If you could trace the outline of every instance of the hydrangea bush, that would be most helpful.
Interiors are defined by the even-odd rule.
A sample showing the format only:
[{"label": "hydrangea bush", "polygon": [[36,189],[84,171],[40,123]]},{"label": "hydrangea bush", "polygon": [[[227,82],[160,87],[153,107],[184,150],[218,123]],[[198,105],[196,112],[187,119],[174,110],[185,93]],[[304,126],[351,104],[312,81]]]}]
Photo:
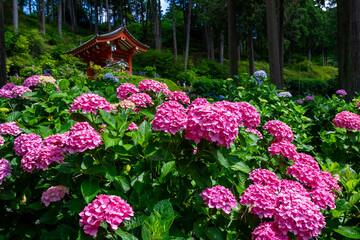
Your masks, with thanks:
[{"label": "hydrangea bush", "polygon": [[228,93],[222,101],[190,97],[179,89],[172,92],[165,84],[151,79],[145,79],[136,84],[124,83],[120,85],[111,81],[83,81],[71,75],[60,80],[47,78],[33,86],[29,84],[43,78],[35,76],[26,82],[33,89],[12,100],[13,84],[9,83],[0,90],[0,199],[3,207],[3,217],[0,221],[0,234],[5,239],[90,239],[301,239],[338,239],[357,236],[354,221],[358,215],[359,168],[355,163],[360,156],[357,146],[359,142],[356,101],[347,104],[342,97],[334,94],[332,100],[314,96],[314,101],[305,101],[301,106],[295,99],[276,96],[277,91],[261,73],[261,78],[239,76],[244,79],[239,88],[230,80],[223,91]]}]

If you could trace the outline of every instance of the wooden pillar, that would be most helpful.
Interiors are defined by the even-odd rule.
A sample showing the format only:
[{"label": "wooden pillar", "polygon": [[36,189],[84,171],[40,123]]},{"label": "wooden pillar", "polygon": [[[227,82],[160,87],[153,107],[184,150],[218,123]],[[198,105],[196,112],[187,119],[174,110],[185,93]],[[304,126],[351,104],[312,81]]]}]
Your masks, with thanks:
[{"label": "wooden pillar", "polygon": [[132,76],[132,54],[129,54],[128,57],[129,71],[129,72]]}]

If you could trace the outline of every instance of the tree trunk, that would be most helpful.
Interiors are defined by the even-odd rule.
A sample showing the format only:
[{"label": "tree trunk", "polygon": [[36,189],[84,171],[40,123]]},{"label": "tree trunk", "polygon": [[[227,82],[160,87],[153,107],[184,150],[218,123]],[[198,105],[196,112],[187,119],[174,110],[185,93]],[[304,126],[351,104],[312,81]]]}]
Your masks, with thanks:
[{"label": "tree trunk", "polygon": [[161,44],[160,33],[159,24],[158,11],[157,4],[157,0],[152,0],[152,11],[153,19],[154,31],[155,45],[155,49],[160,51],[161,49]]},{"label": "tree trunk", "polygon": [[162,19],[161,6],[161,2],[162,1],[158,0],[158,12],[159,10],[158,16],[159,32],[159,37],[160,51],[162,48]]},{"label": "tree trunk", "polygon": [[190,33],[191,20],[191,16],[192,4],[191,0],[188,0],[188,10],[186,26],[186,43],[185,58],[184,69],[185,73],[187,71],[187,67],[189,51]]},{"label": "tree trunk", "polygon": [[41,31],[41,22],[42,24],[41,15],[42,17],[41,13],[42,11],[42,7],[41,3],[42,5],[42,0],[38,0],[37,9],[38,25],[39,23],[40,29]]},{"label": "tree trunk", "polygon": [[[236,7],[235,0],[227,0],[228,8],[228,20],[229,48],[229,75],[232,79],[236,75],[238,75],[238,62],[237,41],[236,20]],[[237,86],[238,84],[238,79],[235,78],[235,82]]]},{"label": "tree trunk", "polygon": [[222,29],[220,33],[220,64],[223,65],[224,63],[224,30]]},{"label": "tree trunk", "polygon": [[248,37],[247,42],[249,57],[248,55],[249,59],[249,71],[251,77],[253,75],[255,71],[254,58],[254,53],[253,42],[253,38],[251,34],[252,32],[250,30]]},{"label": "tree trunk", "polygon": [[[205,18],[203,20],[203,25],[204,41],[206,46],[207,52],[207,59],[210,60],[210,45],[208,25]],[[206,15],[206,10],[204,10],[204,15]]]},{"label": "tree trunk", "polygon": [[95,34],[97,35],[99,34],[98,27],[99,23],[98,25],[98,9],[97,0],[94,0],[94,4],[95,18]]},{"label": "tree trunk", "polygon": [[279,37],[278,35],[279,47],[279,58],[280,70],[280,74],[281,82],[284,82],[283,76],[284,60],[284,46],[283,41],[284,29],[283,24],[284,26],[284,0],[279,0],[279,20],[278,31]]},{"label": "tree trunk", "polygon": [[240,38],[239,43],[237,48],[238,50],[238,61],[241,61],[241,57],[243,53],[243,44],[241,39]]},{"label": "tree trunk", "polygon": [[66,21],[66,14],[65,16],[66,12],[66,0],[64,0],[63,5],[63,16],[62,14],[63,18],[63,23],[67,22]]},{"label": "tree trunk", "polygon": [[69,1],[71,2],[71,7],[72,5],[71,10],[72,10],[71,13],[73,17],[73,23],[74,23],[72,31],[75,32],[77,28],[77,19],[75,5],[75,1],[73,0]]},{"label": "tree trunk", "polygon": [[52,0],[47,0],[46,5],[46,11],[47,23],[50,24],[50,15],[51,17],[50,10],[50,1]]},{"label": "tree trunk", "polygon": [[45,33],[46,33],[45,20],[45,0],[41,0],[42,4],[41,18],[42,22],[42,32]]},{"label": "tree trunk", "polygon": [[278,33],[276,25],[276,14],[275,1],[273,0],[266,0],[266,8],[267,28],[269,55],[270,77],[272,83],[276,85],[277,89],[282,89],[284,86],[284,84],[281,77],[280,64],[280,59],[279,54],[280,56],[279,48]]},{"label": "tree trunk", "polygon": [[308,61],[311,62],[311,48],[309,48],[307,52],[308,57]]},{"label": "tree trunk", "polygon": [[292,45],[290,41],[289,45],[289,49],[288,52],[289,50],[288,57],[288,64],[291,64],[292,48]]},{"label": "tree trunk", "polygon": [[211,60],[213,61],[215,60],[215,56],[213,55],[215,55],[214,51],[215,53],[214,46],[214,29],[212,25],[210,28],[210,53]]},{"label": "tree trunk", "polygon": [[58,31],[61,38],[62,36],[62,0],[58,0]]},{"label": "tree trunk", "polygon": [[175,0],[173,0],[172,3],[172,17],[173,33],[173,40],[174,56],[174,62],[177,62],[177,44],[176,33],[176,29],[175,12],[175,4],[176,6]]},{"label": "tree trunk", "polygon": [[29,12],[30,16],[32,13],[32,9],[31,0],[29,0]]},{"label": "tree trunk", "polygon": [[51,0],[51,16],[52,14],[51,22],[55,21],[54,20],[54,0]]},{"label": "tree trunk", "polygon": [[[122,0],[120,2],[120,11],[121,25],[122,27],[124,24],[124,13],[123,15],[124,11],[123,2]],[[148,1],[149,3],[149,0]]]},{"label": "tree trunk", "polygon": [[323,47],[322,50],[322,65],[325,66],[325,51]]},{"label": "tree trunk", "polygon": [[15,33],[18,33],[18,0],[12,0],[12,7],[13,23]]},{"label": "tree trunk", "polygon": [[6,60],[6,53],[5,42],[4,23],[4,19],[3,2],[4,1],[0,0],[0,88],[6,84],[7,82]]},{"label": "tree trunk", "polygon": [[108,31],[111,31],[110,15],[109,12],[109,5],[108,0],[105,0],[106,12],[107,21],[107,25]]},{"label": "tree trunk", "polygon": [[337,3],[338,37],[338,45],[339,73],[339,77],[340,87],[345,90],[348,94],[346,99],[350,99],[355,96],[355,91],[360,91],[360,20],[360,1],[338,0]]}]

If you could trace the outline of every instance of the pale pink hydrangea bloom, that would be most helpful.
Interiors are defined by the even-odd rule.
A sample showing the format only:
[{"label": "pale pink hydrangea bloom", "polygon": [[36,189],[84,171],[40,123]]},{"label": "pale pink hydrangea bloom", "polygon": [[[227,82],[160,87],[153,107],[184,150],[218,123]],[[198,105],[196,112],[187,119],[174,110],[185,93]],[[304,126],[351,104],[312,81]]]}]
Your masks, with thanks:
[{"label": "pale pink hydrangea bloom", "polygon": [[6,159],[2,158],[1,160],[0,158],[0,184],[1,186],[2,182],[6,181],[6,176],[10,176],[11,174],[11,172],[12,168],[10,164]]},{"label": "pale pink hydrangea bloom", "polygon": [[39,77],[44,75],[33,75],[29,77],[25,80],[24,81],[22,84],[22,86],[29,87],[34,87],[38,85],[36,84],[40,82],[40,81]]},{"label": "pale pink hydrangea bloom", "polygon": [[261,139],[263,138],[263,136],[261,132],[259,130],[250,128],[246,128],[245,131],[245,132],[249,132],[256,135]]},{"label": "pale pink hydrangea bloom", "polygon": [[58,186],[53,186],[49,188],[42,194],[41,201],[47,208],[51,202],[55,202],[60,200],[66,195],[64,194],[69,194],[69,192],[67,188],[64,186],[60,185]]},{"label": "pale pink hydrangea bloom", "polygon": [[257,215],[261,218],[265,217],[270,219],[275,214],[277,205],[277,195],[275,194],[274,187],[276,186],[270,186],[259,184],[252,184],[246,189],[240,197],[240,204],[247,205],[251,205],[251,210],[250,212]]},{"label": "pale pink hydrangea bloom", "polygon": [[16,97],[24,98],[23,95],[26,92],[32,92],[32,90],[30,88],[22,86],[16,86],[10,91],[12,91],[11,96],[13,98],[18,98]]},{"label": "pale pink hydrangea bloom", "polygon": [[252,233],[252,239],[261,240],[290,240],[292,239],[288,236],[283,234],[281,230],[277,227],[277,223],[275,222],[263,222],[259,224],[257,228],[256,227]]},{"label": "pale pink hydrangea bloom", "polygon": [[270,155],[276,155],[283,156],[291,160],[295,160],[297,157],[297,150],[296,146],[289,142],[285,141],[280,141],[282,142],[276,142],[272,143],[268,150],[270,153]]},{"label": "pale pink hydrangea bloom", "polygon": [[168,86],[164,83],[159,82],[151,79],[145,79],[140,82],[139,82],[138,86],[139,90],[143,92],[148,91],[157,92],[161,92],[161,91],[166,95],[170,95],[171,93],[171,92],[168,88]]},{"label": "pale pink hydrangea bloom", "polygon": [[184,104],[190,104],[190,99],[186,94],[186,93],[179,91],[175,91],[173,92],[172,92],[170,96],[165,99],[167,100],[171,100],[183,103]]},{"label": "pale pink hydrangea bloom", "polygon": [[64,153],[65,155],[65,150],[62,148],[55,145],[48,144],[48,145],[41,144],[38,146],[30,149],[23,157],[21,161],[21,165],[25,172],[31,172],[35,169],[37,170],[41,170],[45,171],[49,165],[56,162],[61,163],[63,163]]},{"label": "pale pink hydrangea bloom", "polygon": [[55,84],[56,83],[56,79],[51,76],[39,76],[39,78],[38,78],[40,82],[45,83]]},{"label": "pale pink hydrangea bloom", "polygon": [[174,135],[175,135],[177,131],[181,132],[183,128],[185,128],[186,123],[187,121],[187,117],[185,113],[184,107],[179,103],[175,101],[168,101],[158,106],[155,116],[151,123],[152,125],[152,129],[160,131],[165,131],[166,133],[170,133]]},{"label": "pale pink hydrangea bloom", "polygon": [[22,133],[22,131],[19,127],[16,122],[5,122],[7,123],[0,124],[0,133],[3,134],[9,134],[15,136],[19,135],[18,134]]},{"label": "pale pink hydrangea bloom", "polygon": [[77,122],[70,130],[68,134],[69,134],[66,142],[66,146],[65,148],[68,152],[72,154],[76,152],[83,152],[87,150],[88,149],[93,149],[97,147],[102,143],[102,139],[99,133],[94,129],[86,122]]},{"label": "pale pink hydrangea bloom", "polygon": [[4,138],[0,135],[0,146],[3,146],[5,142]]},{"label": "pale pink hydrangea bloom", "polygon": [[154,104],[151,98],[148,94],[144,93],[136,93],[125,99],[134,103],[136,107],[141,107],[146,108],[148,104],[150,106],[151,106],[155,105]]},{"label": "pale pink hydrangea bloom", "polygon": [[69,113],[73,113],[74,111],[79,110],[81,109],[83,113],[90,113],[96,114],[96,110],[98,109],[102,109],[109,112],[111,110],[110,105],[110,104],[105,98],[91,92],[89,93],[83,93],[81,96],[77,97],[71,105],[71,108],[69,109]]},{"label": "pale pink hydrangea bloom", "polygon": [[131,125],[129,125],[127,130],[130,131],[138,129],[138,126],[133,122],[131,123],[129,124]]},{"label": "pale pink hydrangea bloom", "polygon": [[355,130],[359,131],[360,129],[360,116],[354,113],[347,111],[343,111],[339,113],[338,113],[333,120],[334,126],[336,127],[345,128],[348,130]]},{"label": "pale pink hydrangea bloom", "polygon": [[117,91],[117,98],[123,100],[125,100],[127,97],[129,93],[138,93],[139,91],[139,89],[134,85],[130,83],[123,83],[118,87],[116,91]]},{"label": "pale pink hydrangea bloom", "polygon": [[268,121],[263,127],[263,129],[266,129],[270,134],[274,136],[274,141],[278,142],[283,141],[292,142],[293,140],[293,133],[290,127],[286,124],[278,120],[270,120],[272,121]]},{"label": "pale pink hydrangea bloom", "polygon": [[30,133],[32,134],[23,134],[17,137],[14,141],[14,146],[15,154],[19,156],[23,156],[31,149],[35,147],[38,147],[42,142],[42,137],[34,133]]},{"label": "pale pink hydrangea bloom", "polygon": [[209,206],[209,208],[213,208],[222,209],[225,213],[229,214],[231,210],[232,207],[238,209],[237,204],[237,202],[234,196],[229,189],[226,188],[218,185],[213,187],[205,189],[202,193],[198,194],[202,197],[205,202],[205,204]]},{"label": "pale pink hydrangea bloom", "polygon": [[84,209],[79,215],[81,218],[79,222],[80,227],[84,226],[84,232],[90,235],[94,235],[97,234],[99,225],[102,221],[106,221],[110,225],[113,230],[117,230],[120,224],[125,220],[130,220],[130,216],[134,216],[134,212],[131,206],[124,200],[121,197],[113,195],[98,195],[96,199],[91,203],[87,206]]},{"label": "pale pink hydrangea bloom", "polygon": [[188,119],[186,125],[185,132],[185,136],[187,139],[194,140],[197,145],[203,137],[211,142],[217,142],[217,145],[223,145],[229,147],[230,143],[231,143],[235,140],[238,133],[238,124],[235,119],[234,115],[225,109],[221,109],[210,104],[203,104],[205,105],[194,106],[196,105],[191,106],[192,110],[188,111]]}]

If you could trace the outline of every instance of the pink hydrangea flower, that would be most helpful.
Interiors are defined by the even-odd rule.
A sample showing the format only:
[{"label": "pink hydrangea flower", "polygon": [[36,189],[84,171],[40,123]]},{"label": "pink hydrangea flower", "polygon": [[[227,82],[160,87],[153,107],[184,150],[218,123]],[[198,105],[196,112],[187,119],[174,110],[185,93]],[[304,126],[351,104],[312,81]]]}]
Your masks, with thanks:
[{"label": "pink hydrangea flower", "polygon": [[1,160],[0,158],[0,184],[1,186],[2,182],[6,181],[6,176],[10,176],[11,174],[11,172],[12,168],[10,164],[6,159],[2,158]]},{"label": "pink hydrangea flower", "polygon": [[10,91],[12,91],[11,94],[11,98],[18,98],[16,97],[24,98],[23,95],[26,92],[32,92],[32,90],[30,88],[22,86],[16,86]]},{"label": "pink hydrangea flower", "polygon": [[77,122],[70,130],[68,134],[68,137],[66,141],[66,145],[65,149],[70,153],[72,154],[76,152],[83,152],[87,150],[88,149],[93,149],[97,147],[102,143],[102,139],[99,133],[94,129],[86,122]]},{"label": "pink hydrangea flower", "polygon": [[256,184],[266,185],[271,186],[274,188],[272,189],[277,189],[280,185],[280,180],[275,173],[271,172],[267,169],[256,169],[249,173],[249,179],[253,181]]},{"label": "pink hydrangea flower", "polygon": [[154,104],[151,98],[148,94],[144,93],[136,93],[125,99],[132,102],[136,105],[134,106],[146,108],[148,104],[150,106],[151,106],[155,105]]},{"label": "pink hydrangea flower", "polygon": [[359,131],[360,129],[360,116],[354,113],[347,111],[343,111],[339,113],[338,113],[333,120],[334,126],[336,127],[345,128],[348,130],[355,130]]},{"label": "pink hydrangea flower", "polygon": [[360,102],[358,102],[356,106],[358,106],[356,107],[360,109]]},{"label": "pink hydrangea flower", "polygon": [[317,186],[318,176],[319,170],[313,168],[312,166],[305,163],[299,161],[295,161],[295,163],[287,168],[287,174],[291,175],[296,178],[303,184],[309,187],[315,187]]},{"label": "pink hydrangea flower", "polygon": [[5,142],[4,138],[0,135],[0,146],[3,146]]},{"label": "pink hydrangea flower", "polygon": [[243,126],[249,128],[255,128],[259,126],[260,122],[260,114],[256,109],[255,107],[250,104],[246,102],[234,102],[235,106],[237,107],[241,117],[241,121],[240,126]]},{"label": "pink hydrangea flower", "polygon": [[159,82],[151,79],[145,79],[140,82],[139,83],[138,87],[140,91],[145,92],[145,91],[160,92],[162,91],[165,95],[171,95],[171,91],[169,90],[167,85],[164,83]]},{"label": "pink hydrangea flower", "polygon": [[3,98],[11,99],[12,97],[12,90],[16,85],[13,83],[12,82],[5,84],[0,90],[0,97]]},{"label": "pink hydrangea flower", "polygon": [[22,86],[28,87],[28,88],[37,86],[37,83],[41,82],[40,81],[39,77],[43,75],[33,75],[24,80],[24,83],[23,81]]},{"label": "pink hydrangea flower", "polygon": [[41,170],[45,171],[48,167],[51,164],[56,162],[61,163],[63,163],[64,153],[65,155],[65,151],[64,149],[54,145],[47,145],[41,144],[36,147],[30,149],[23,157],[21,161],[21,165],[25,172],[31,172],[35,169],[37,170]]},{"label": "pink hydrangea flower", "polygon": [[41,201],[47,208],[51,202],[55,202],[60,200],[66,195],[64,194],[69,194],[69,192],[67,188],[64,186],[60,185],[58,186],[53,186],[49,188],[42,194]]},{"label": "pink hydrangea flower", "polygon": [[214,106],[210,104],[206,104],[197,106],[193,105],[188,113],[188,119],[186,125],[185,132],[185,136],[187,139],[194,140],[197,145],[203,137],[211,142],[217,142],[217,145],[223,145],[229,147],[230,143],[231,143],[235,140],[238,133],[238,124],[235,119],[234,115],[228,111]]},{"label": "pink hydrangea flower", "polygon": [[195,108],[200,107],[204,105],[212,105],[206,100],[208,99],[202,98],[198,98],[196,99],[186,108],[186,112],[187,114]]},{"label": "pink hydrangea flower", "polygon": [[129,125],[127,130],[130,131],[138,129],[138,126],[133,122],[131,123],[129,124],[131,125]]},{"label": "pink hydrangea flower", "polygon": [[186,93],[179,91],[175,91],[173,92],[172,92],[170,96],[165,99],[167,100],[171,100],[183,103],[184,104],[190,104],[190,99],[186,94]]},{"label": "pink hydrangea flower", "polygon": [[16,86],[15,83],[11,82],[7,83],[0,89],[7,90],[11,90]]},{"label": "pink hydrangea flower", "polygon": [[57,134],[46,137],[43,142],[44,145],[54,145],[59,147],[63,147],[66,143],[68,136],[69,133],[67,132],[62,134]]},{"label": "pink hydrangea flower", "polygon": [[303,104],[303,101],[301,100],[296,100],[299,104]]},{"label": "pink hydrangea flower", "polygon": [[277,205],[277,196],[274,190],[274,186],[270,186],[259,184],[252,184],[246,189],[240,197],[240,204],[247,205],[251,206],[251,210],[250,212],[257,215],[261,218],[265,217],[270,219],[275,214]]},{"label": "pink hydrangea flower", "polygon": [[307,96],[306,95],[305,100],[309,101],[313,101],[314,99],[315,98],[311,96]]},{"label": "pink hydrangea flower", "polygon": [[310,190],[311,197],[313,202],[317,205],[322,209],[326,210],[326,206],[328,206],[332,209],[334,209],[336,208],[335,203],[335,201],[337,197],[332,191],[325,188],[318,187],[320,188],[315,188]]},{"label": "pink hydrangea flower", "polygon": [[165,131],[166,133],[170,133],[174,135],[175,135],[177,131],[181,132],[183,128],[185,128],[187,117],[185,113],[184,108],[181,104],[175,101],[168,101],[158,106],[155,116],[151,123],[152,123],[152,129],[160,131]]},{"label": "pink hydrangea flower", "polygon": [[18,134],[22,133],[22,131],[19,127],[16,122],[5,122],[7,123],[0,124],[0,133],[3,134],[9,134],[15,136],[19,135]]},{"label": "pink hydrangea flower", "polygon": [[344,89],[340,89],[336,91],[336,94],[339,95],[346,96],[347,94],[347,93]]},{"label": "pink hydrangea flower", "polygon": [[267,130],[270,134],[274,136],[274,141],[278,142],[283,141],[293,142],[293,133],[290,127],[286,124],[278,120],[270,120],[272,121],[268,121],[263,127],[263,129]]},{"label": "pink hydrangea flower", "polygon": [[77,110],[81,109],[83,113],[90,113],[96,114],[96,110],[98,109],[102,109],[106,111],[110,112],[111,108],[110,109],[110,104],[105,98],[91,92],[89,93],[83,93],[81,96],[77,97],[71,105],[71,107],[69,110],[70,114]]},{"label": "pink hydrangea flower", "polygon": [[201,193],[198,195],[202,196],[202,197],[205,202],[205,204],[209,206],[209,208],[213,208],[222,209],[225,213],[229,214],[231,210],[232,207],[238,209],[237,204],[237,202],[230,190],[222,186],[217,185],[217,186],[212,187],[205,190]]},{"label": "pink hydrangea flower", "polygon": [[258,226],[252,233],[252,239],[261,240],[290,240],[292,239],[288,236],[283,234],[283,233],[277,226],[276,222],[263,222],[258,225]]},{"label": "pink hydrangea flower", "polygon": [[36,134],[32,133],[30,134],[23,134],[17,137],[14,141],[14,146],[15,154],[19,156],[23,156],[31,149],[35,147],[38,147],[42,142],[42,137]]},{"label": "pink hydrangea flower", "polygon": [[270,155],[277,155],[281,156],[281,155],[291,160],[295,160],[297,157],[297,148],[292,143],[285,141],[280,141],[282,142],[278,142],[272,143],[268,150],[270,153]]},{"label": "pink hydrangea flower", "polygon": [[139,91],[139,89],[134,85],[130,83],[122,83],[117,89],[117,98],[123,100],[125,100],[127,97],[129,93],[138,93]]},{"label": "pink hydrangea flower", "polygon": [[195,147],[193,151],[193,154],[197,154],[198,148],[199,147]]},{"label": "pink hydrangea flower", "polygon": [[320,211],[318,206],[312,202],[310,197],[306,197],[302,195],[296,193],[292,191],[285,192],[278,193],[277,200],[278,204],[274,218],[277,223],[279,229],[283,232],[290,232],[301,239],[310,239],[319,235],[322,229],[326,225],[324,217]]},{"label": "pink hydrangea flower", "polygon": [[125,220],[130,220],[130,217],[135,215],[134,214],[132,207],[124,200],[120,197],[112,195],[98,195],[96,199],[91,203],[87,206],[84,209],[79,215],[81,218],[79,222],[80,223],[80,227],[84,226],[84,232],[90,235],[94,235],[98,232],[98,228],[101,222],[105,221],[110,225],[112,229],[117,230],[119,225]]}]

